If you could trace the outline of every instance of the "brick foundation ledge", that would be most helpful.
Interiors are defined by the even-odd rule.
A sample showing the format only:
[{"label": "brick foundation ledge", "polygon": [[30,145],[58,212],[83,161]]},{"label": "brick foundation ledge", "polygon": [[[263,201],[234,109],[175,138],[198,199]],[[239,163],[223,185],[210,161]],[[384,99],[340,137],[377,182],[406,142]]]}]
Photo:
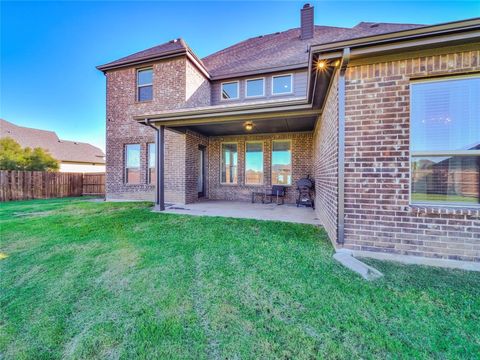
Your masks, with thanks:
[{"label": "brick foundation ledge", "polygon": [[412,213],[423,214],[433,214],[459,215],[464,215],[476,219],[480,218],[480,208],[476,207],[453,206],[431,205],[410,205],[406,207],[406,210]]},{"label": "brick foundation ledge", "polygon": [[422,257],[418,256],[404,255],[388,253],[372,252],[368,251],[350,250],[352,256],[360,258],[370,258],[389,261],[399,262],[405,264],[423,265],[430,266],[464,270],[473,271],[480,271],[480,262],[471,262],[467,261],[443,259]]}]

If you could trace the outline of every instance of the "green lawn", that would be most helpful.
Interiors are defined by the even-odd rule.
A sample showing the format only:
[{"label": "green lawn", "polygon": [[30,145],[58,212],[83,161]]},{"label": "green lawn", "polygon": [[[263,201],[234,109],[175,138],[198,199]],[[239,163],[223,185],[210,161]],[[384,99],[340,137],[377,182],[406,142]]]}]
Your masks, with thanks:
[{"label": "green lawn", "polygon": [[410,266],[377,261],[368,261],[386,275],[376,282],[366,282],[332,260],[333,250],[324,232],[312,226],[261,221],[194,217],[151,213],[147,203],[104,203],[70,199],[18,202],[0,205],[1,253],[7,255],[0,263],[0,359],[95,358],[241,359],[384,358],[478,358],[480,351],[480,273]]}]

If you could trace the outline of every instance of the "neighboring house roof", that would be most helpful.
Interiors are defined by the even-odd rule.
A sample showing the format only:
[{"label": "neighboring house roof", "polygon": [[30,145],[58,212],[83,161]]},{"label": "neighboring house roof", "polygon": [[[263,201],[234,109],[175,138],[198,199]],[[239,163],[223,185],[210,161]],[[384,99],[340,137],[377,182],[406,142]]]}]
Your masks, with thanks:
[{"label": "neighboring house roof", "polygon": [[59,139],[55,132],[18,126],[3,119],[0,119],[0,138],[10,137],[19,143],[23,147],[28,147],[32,148],[39,147],[46,150],[56,159],[63,162],[73,162],[105,164],[105,155],[102,150],[90,144],[86,143],[63,140]]},{"label": "neighboring house roof", "polygon": [[[322,44],[405,30],[421,27],[425,25],[362,22],[352,28],[347,28],[324,26],[315,26],[313,39],[300,40],[300,27],[281,32],[251,38],[219,51],[200,60],[196,58],[202,67],[206,69],[212,78],[221,78],[237,76],[240,74],[265,70],[271,71],[276,69],[306,67],[308,63],[308,46]],[[98,67],[102,71],[135,63],[145,62],[164,57],[186,53],[194,56],[194,54],[183,39],[176,39],[160,45],[150,48]]]}]

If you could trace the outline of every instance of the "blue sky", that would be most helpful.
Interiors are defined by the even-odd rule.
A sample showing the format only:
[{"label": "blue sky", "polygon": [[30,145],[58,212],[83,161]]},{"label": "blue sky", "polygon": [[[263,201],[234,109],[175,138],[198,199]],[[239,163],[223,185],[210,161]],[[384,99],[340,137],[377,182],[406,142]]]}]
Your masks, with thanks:
[{"label": "blue sky", "polygon": [[[103,74],[96,70],[95,66],[178,37],[184,38],[197,54],[202,57],[249,37],[288,29],[299,25],[299,10],[305,2],[130,2],[95,2],[91,1],[73,2],[1,2],[1,71],[0,116],[16,124],[56,131],[61,138],[88,142],[104,148],[105,126],[105,80]],[[480,1],[430,1],[426,2],[346,1],[312,1],[315,8],[315,23],[319,25],[344,26],[353,26],[361,21],[420,23],[432,24],[480,16]]]}]

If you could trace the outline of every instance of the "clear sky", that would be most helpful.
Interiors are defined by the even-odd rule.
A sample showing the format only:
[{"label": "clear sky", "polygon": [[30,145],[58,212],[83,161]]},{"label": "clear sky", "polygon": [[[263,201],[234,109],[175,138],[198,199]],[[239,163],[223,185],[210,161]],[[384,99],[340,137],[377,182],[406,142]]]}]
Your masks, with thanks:
[{"label": "clear sky", "polygon": [[[299,10],[305,2],[143,2],[95,2],[91,1],[71,2],[11,2],[1,1],[1,89],[0,117],[20,125],[56,131],[61,138],[88,142],[104,148],[105,128],[105,79],[95,66],[164,42],[180,37],[184,38],[193,50],[202,57],[247,38],[283,30],[299,26]],[[351,27],[361,21],[414,23],[433,24],[480,16],[480,1],[420,1],[396,2],[378,1],[310,1],[315,7],[315,24],[320,25]]]}]

